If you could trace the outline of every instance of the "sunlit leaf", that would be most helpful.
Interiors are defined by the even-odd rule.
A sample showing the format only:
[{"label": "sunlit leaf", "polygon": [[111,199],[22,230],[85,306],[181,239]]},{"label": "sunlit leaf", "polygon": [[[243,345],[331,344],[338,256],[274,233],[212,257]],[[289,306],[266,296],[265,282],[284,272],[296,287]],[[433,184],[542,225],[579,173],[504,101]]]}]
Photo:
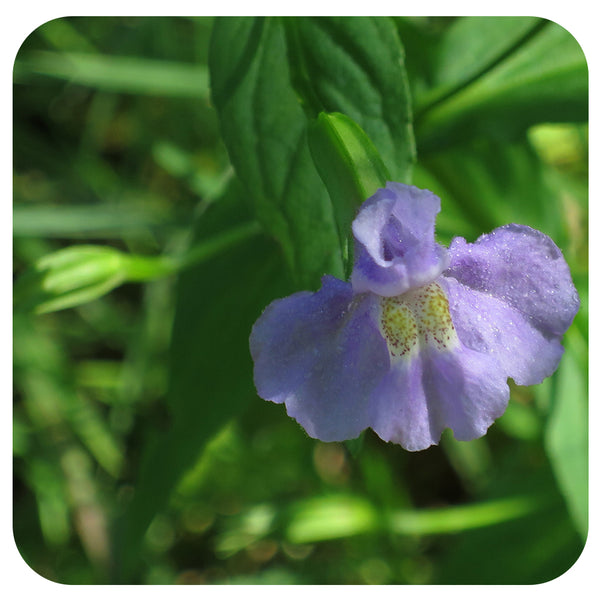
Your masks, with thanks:
[{"label": "sunlit leaf", "polygon": [[552,404],[545,438],[546,446],[558,483],[565,498],[574,522],[580,535],[586,539],[588,528],[588,404],[587,384],[584,367],[586,360],[585,344],[576,328],[572,328],[567,334],[565,341],[565,354],[562,359],[556,378]]},{"label": "sunlit leaf", "polygon": [[362,202],[375,193],[377,189],[385,186],[390,177],[388,170],[372,142],[358,125],[347,116],[339,113],[320,113],[317,119],[311,120],[308,127],[308,137],[311,154],[320,176],[327,188],[333,205],[339,235],[346,263],[346,270],[351,267],[351,224]]}]

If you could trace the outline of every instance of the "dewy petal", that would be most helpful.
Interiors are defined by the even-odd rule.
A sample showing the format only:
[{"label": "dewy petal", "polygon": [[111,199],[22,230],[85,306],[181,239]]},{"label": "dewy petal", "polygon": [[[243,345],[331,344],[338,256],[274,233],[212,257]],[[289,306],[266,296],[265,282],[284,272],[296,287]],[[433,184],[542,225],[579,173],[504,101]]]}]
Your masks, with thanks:
[{"label": "dewy petal", "polygon": [[569,268],[560,250],[548,236],[527,226],[510,224],[499,228],[488,234],[481,236],[474,244],[469,244],[462,238],[455,238],[450,247],[450,265],[444,275],[455,279],[467,287],[493,296],[510,305],[526,316],[533,326],[548,337],[563,335],[570,325],[579,307],[579,299],[572,281]]},{"label": "dewy petal", "polygon": [[432,430],[429,418],[429,408],[423,385],[423,365],[421,357],[417,355],[413,360],[402,360],[397,362],[381,381],[378,387],[374,390],[369,403],[369,416],[371,427],[382,440],[398,443],[410,451],[422,450],[437,442],[436,435]]},{"label": "dewy petal", "polygon": [[357,437],[368,425],[368,400],[373,388],[389,368],[389,358],[386,345],[376,324],[375,296],[353,296],[351,285],[326,275],[322,281],[322,288],[316,293],[301,292],[271,303],[254,325],[250,339],[250,347],[255,366],[254,375],[257,391],[262,398],[279,403],[285,403],[288,414],[299,422],[310,436],[326,441],[339,441]]},{"label": "dewy petal", "polygon": [[447,250],[434,241],[435,218],[440,209],[440,199],[430,191],[399,183],[389,182],[386,187],[378,190],[372,197],[365,201],[352,225],[355,239],[355,263],[351,281],[355,292],[360,293],[369,291],[382,296],[397,296],[414,287],[418,287],[434,280],[448,265]]},{"label": "dewy petal", "polygon": [[573,285],[569,269],[559,249],[549,237],[527,226],[507,225],[479,238],[473,245],[460,238],[453,240],[450,248],[451,264],[439,281],[444,284],[449,301],[453,321],[462,343],[472,349],[492,354],[506,377],[512,377],[518,385],[529,385],[538,383],[555,371],[562,355],[561,337],[570,325],[579,307],[579,298]]},{"label": "dewy petal", "polygon": [[442,276],[437,282],[445,288],[453,323],[461,343],[465,346],[477,352],[487,354],[494,358],[495,364],[494,371],[500,373],[506,378],[511,377],[518,385],[530,385],[539,383],[555,371],[562,355],[563,349],[558,336],[546,336],[535,326],[533,321],[517,309],[503,300],[464,285],[453,278]]},{"label": "dewy petal", "polygon": [[424,378],[424,385],[431,411],[431,424],[437,443],[443,430],[448,427],[453,430],[455,438],[462,441],[475,439],[484,435],[491,424],[504,413],[509,399],[509,389],[504,375],[496,369],[493,357],[473,351],[461,345],[452,352],[443,352],[431,351],[427,357],[428,376]]}]

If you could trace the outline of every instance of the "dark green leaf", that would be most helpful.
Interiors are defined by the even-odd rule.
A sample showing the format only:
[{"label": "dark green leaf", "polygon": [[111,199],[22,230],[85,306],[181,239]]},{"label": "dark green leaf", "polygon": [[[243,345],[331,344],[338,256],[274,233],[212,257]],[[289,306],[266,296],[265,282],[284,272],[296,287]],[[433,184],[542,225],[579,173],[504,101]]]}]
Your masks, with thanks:
[{"label": "dark green leaf", "polygon": [[345,114],[358,124],[367,134],[387,165],[393,180],[409,183],[415,155],[410,99],[404,64],[404,52],[393,23],[390,19],[378,17],[318,17],[314,18],[291,18],[285,20],[290,56],[292,80],[309,115],[315,118],[319,112],[337,112]]},{"label": "dark green leaf", "polygon": [[443,98],[455,93],[488,71],[523,45],[539,28],[544,26],[545,21],[534,17],[465,17],[454,20],[441,37],[430,66],[430,88],[427,93],[415,97],[415,114],[422,112]]},{"label": "dark green leaf", "polygon": [[486,528],[477,528],[456,536],[451,543],[452,550],[446,552],[437,565],[438,571],[434,580],[436,584],[494,584],[523,585],[546,582],[561,575],[571,567],[581,553],[581,545],[562,506],[556,505],[546,507],[517,519]]},{"label": "dark green leaf", "polygon": [[582,549],[582,544],[572,524],[556,487],[556,483],[548,463],[533,445],[512,443],[500,449],[495,449],[492,463],[489,469],[489,483],[483,493],[492,505],[512,496],[537,499],[536,508],[528,513],[523,512],[519,518],[461,533],[449,540],[442,557],[437,563],[433,582],[437,584],[503,584],[524,585],[548,581],[564,573],[577,559]]},{"label": "dark green leaf", "polygon": [[437,221],[438,232],[448,238],[458,235],[466,236],[472,241],[480,235],[509,222],[526,224],[538,229],[551,236],[560,246],[562,242],[561,196],[561,190],[550,185],[546,180],[544,166],[527,141],[523,139],[509,144],[490,139],[486,140],[473,140],[443,151],[423,156],[415,173],[415,184],[429,188],[441,197],[443,209]]},{"label": "dark green leaf", "polygon": [[[500,136],[515,135],[535,123],[554,122],[586,121],[588,112],[588,73],[585,57],[577,41],[564,28],[549,22],[543,27],[537,28],[510,52],[504,54],[498,63],[471,80],[469,70],[463,76],[467,83],[463,86],[458,72],[457,91],[420,112],[415,124],[419,150],[424,153],[475,135],[492,135]],[[453,83],[444,81],[442,95]],[[453,56],[446,56],[444,60],[452,63]],[[464,53],[457,50],[459,57]]]},{"label": "dark green leaf", "polygon": [[339,240],[328,194],[313,164],[306,139],[306,118],[291,86],[283,27],[280,20],[273,18],[231,18],[217,19],[212,36],[209,62],[213,101],[218,111],[223,137],[233,165],[246,189],[249,200],[258,218],[265,228],[280,244],[298,287],[315,288],[324,272],[342,276],[343,272]]},{"label": "dark green leaf", "polygon": [[[185,471],[192,466],[207,442],[228,421],[240,413],[255,395],[252,380],[252,364],[248,346],[248,338],[252,324],[270,300],[289,291],[282,277],[283,270],[279,253],[272,242],[261,235],[234,247],[207,262],[190,269],[180,276],[177,288],[176,311],[170,351],[170,379],[168,395],[169,421],[164,431],[150,433],[142,457],[133,500],[126,513],[123,522],[127,528],[122,534],[122,575],[126,578],[135,563],[142,536],[155,514],[165,506],[171,492]],[[249,220],[250,216],[239,199],[242,193],[238,192],[212,205],[200,220],[194,238],[200,240]]]}]

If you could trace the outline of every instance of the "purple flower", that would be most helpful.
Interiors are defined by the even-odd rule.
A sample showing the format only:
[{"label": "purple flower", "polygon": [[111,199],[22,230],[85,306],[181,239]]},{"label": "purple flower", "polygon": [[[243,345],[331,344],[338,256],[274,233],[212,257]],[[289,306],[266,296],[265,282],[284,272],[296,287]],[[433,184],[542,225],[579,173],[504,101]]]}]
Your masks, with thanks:
[{"label": "purple flower", "polygon": [[562,253],[549,237],[529,227],[511,224],[496,229],[471,244],[456,237],[447,250],[434,241],[435,218],[440,209],[440,200],[432,192],[397,183],[389,183],[364,202],[353,224],[355,262],[350,283],[325,275],[319,292],[300,292],[272,302],[256,322],[250,337],[256,387],[261,398],[286,405],[288,414],[299,422],[310,436],[327,442],[353,439],[370,426],[383,440],[398,443],[408,450],[421,450],[439,442],[442,431],[450,427],[459,441],[482,437],[494,420],[504,414],[509,398],[508,377],[520,385],[537,384],[556,370],[563,351],[560,341],[579,308],[579,299]]}]

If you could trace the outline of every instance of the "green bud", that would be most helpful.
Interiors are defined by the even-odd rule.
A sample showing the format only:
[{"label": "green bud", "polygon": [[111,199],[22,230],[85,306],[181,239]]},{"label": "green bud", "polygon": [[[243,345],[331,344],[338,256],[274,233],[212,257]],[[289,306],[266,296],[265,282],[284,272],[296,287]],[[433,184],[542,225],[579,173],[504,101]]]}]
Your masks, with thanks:
[{"label": "green bud", "polygon": [[257,222],[247,222],[205,240],[189,249],[186,253],[178,256],[144,256],[124,253],[114,247],[85,245],[68,247],[42,257],[14,285],[14,309],[21,311],[32,311],[39,314],[70,308],[99,298],[125,282],[145,282],[168,276],[206,261],[223,251],[262,232]]},{"label": "green bud", "polygon": [[126,255],[114,248],[102,246],[72,246],[52,253],[39,259],[31,269],[22,276],[15,286],[14,297],[16,308],[33,311],[39,314],[64,309],[93,300],[107,293],[122,283],[127,278]]},{"label": "green bud", "polygon": [[358,124],[344,114],[322,112],[308,124],[308,140],[312,157],[320,176],[328,190],[333,206],[340,239],[347,263],[351,261],[351,247],[348,243],[351,232],[351,224],[361,203],[376,192],[379,188],[384,187],[390,178],[389,172],[371,140]]}]

